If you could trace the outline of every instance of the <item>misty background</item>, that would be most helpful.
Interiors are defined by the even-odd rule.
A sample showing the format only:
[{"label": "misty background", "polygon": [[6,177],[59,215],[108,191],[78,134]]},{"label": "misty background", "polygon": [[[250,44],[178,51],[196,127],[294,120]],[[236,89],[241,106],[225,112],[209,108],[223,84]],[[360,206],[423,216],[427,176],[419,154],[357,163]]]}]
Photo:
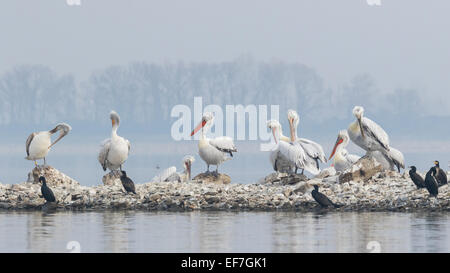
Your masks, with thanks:
[{"label": "misty background", "polygon": [[[186,154],[196,155],[194,174],[207,168],[198,155],[195,141],[174,141],[170,136],[171,125],[177,119],[169,117],[172,106],[182,104],[193,107],[194,95],[203,97],[203,105],[249,104],[280,105],[280,121],[287,128],[286,111],[291,108],[300,113],[299,135],[320,142],[328,156],[339,130],[347,128],[354,118],[351,112],[355,104],[364,106],[368,117],[380,124],[390,135],[391,145],[404,152],[407,165],[417,165],[423,172],[437,159],[447,168],[450,145],[448,138],[450,115],[448,91],[450,84],[450,40],[447,35],[449,2],[443,1],[383,1],[381,6],[370,6],[363,0],[341,1],[322,0],[314,1],[209,1],[205,0],[169,1],[82,0],[81,6],[68,6],[64,0],[34,1],[17,0],[0,3],[0,32],[3,38],[0,44],[0,182],[17,183],[26,180],[26,174],[33,166],[33,162],[25,160],[25,140],[31,132],[52,129],[58,122],[67,122],[74,128],[48,155],[46,162],[86,185],[101,183],[102,170],[96,158],[100,142],[110,135],[109,111],[115,109],[122,118],[118,133],[132,141],[132,152],[124,167],[138,183],[147,182],[162,169],[174,165],[181,168],[181,158]],[[220,170],[230,175],[234,182],[252,183],[272,172],[267,153],[259,152],[259,141],[238,141],[239,152],[233,160],[223,164]],[[362,150],[351,144],[348,149],[362,156]]]}]

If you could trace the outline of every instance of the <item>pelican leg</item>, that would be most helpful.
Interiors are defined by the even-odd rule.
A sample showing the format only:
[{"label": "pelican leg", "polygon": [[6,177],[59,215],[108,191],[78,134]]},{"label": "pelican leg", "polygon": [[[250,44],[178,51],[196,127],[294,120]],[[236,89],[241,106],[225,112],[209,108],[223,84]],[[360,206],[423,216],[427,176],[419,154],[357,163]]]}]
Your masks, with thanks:
[{"label": "pelican leg", "polygon": [[295,167],[295,171],[294,174],[297,174],[298,167]]},{"label": "pelican leg", "polygon": [[204,173],[209,174],[210,173],[209,168],[209,164],[207,164],[207,171]]},{"label": "pelican leg", "polygon": [[302,173],[300,174],[304,175],[304,169],[302,169]]},{"label": "pelican leg", "polygon": [[215,171],[214,170],[213,175],[217,178],[219,176],[218,169],[218,164],[217,167]]},{"label": "pelican leg", "polygon": [[46,158],[44,156],[44,168],[46,165]]}]

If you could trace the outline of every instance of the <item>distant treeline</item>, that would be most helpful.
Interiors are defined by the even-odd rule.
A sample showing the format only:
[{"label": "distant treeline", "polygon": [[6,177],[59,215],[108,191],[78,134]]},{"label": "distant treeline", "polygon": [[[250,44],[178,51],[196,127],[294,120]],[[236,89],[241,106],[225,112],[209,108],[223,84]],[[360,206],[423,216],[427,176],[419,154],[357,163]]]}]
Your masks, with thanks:
[{"label": "distant treeline", "polygon": [[322,78],[313,69],[301,64],[257,62],[250,58],[241,58],[232,62],[214,63],[178,63],[164,64],[134,63],[122,66],[112,66],[100,71],[94,72],[87,80],[79,82],[71,75],[60,75],[43,65],[25,65],[16,67],[0,75],[0,125],[54,123],[62,120],[87,121],[103,121],[111,109],[115,109],[122,117],[140,124],[157,120],[170,120],[170,112],[172,107],[177,104],[192,106],[194,96],[202,96],[204,104],[233,105],[241,104],[246,105],[251,104],[280,105],[281,115],[289,108],[296,109],[304,119],[326,122],[335,119],[352,119],[351,112],[354,105],[364,105],[368,116],[378,115],[388,119],[392,116],[407,116],[421,114],[411,111],[421,107],[417,90],[400,90],[387,94],[380,92],[370,75],[358,75],[351,81],[336,90],[326,87]]}]

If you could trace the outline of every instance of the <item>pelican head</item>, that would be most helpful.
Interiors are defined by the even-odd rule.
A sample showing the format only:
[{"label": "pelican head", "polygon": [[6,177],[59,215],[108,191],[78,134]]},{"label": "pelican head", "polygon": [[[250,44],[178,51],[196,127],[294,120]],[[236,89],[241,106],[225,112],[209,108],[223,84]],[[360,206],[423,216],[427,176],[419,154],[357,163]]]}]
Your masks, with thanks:
[{"label": "pelican head", "polygon": [[282,127],[280,123],[276,120],[270,120],[268,121],[267,122],[267,126],[272,132],[275,142],[276,143],[278,143],[278,139],[279,139],[281,135]]},{"label": "pelican head", "polygon": [[69,125],[65,123],[58,123],[55,128],[49,131],[51,135],[57,132],[58,131],[60,131],[60,133],[58,137],[49,147],[50,148],[55,144],[61,139],[69,133],[72,129],[73,128]]},{"label": "pelican head", "polygon": [[116,126],[118,127],[120,123],[120,117],[117,112],[116,113],[113,109],[110,113],[110,118],[112,122],[112,125],[113,127]]},{"label": "pelican head", "polygon": [[294,110],[290,109],[289,111],[288,109],[288,119],[290,127],[291,135],[291,140],[293,143],[296,139],[296,129],[299,123],[299,117],[298,113]]},{"label": "pelican head", "polygon": [[345,147],[349,141],[349,137],[347,131],[348,130],[342,130],[340,131],[339,131],[337,139],[335,145],[331,154],[329,158],[329,160],[333,157],[339,145],[343,145]]},{"label": "pelican head", "polygon": [[188,155],[184,157],[182,161],[183,163],[184,168],[188,176],[188,180],[192,179],[191,178],[191,167],[193,162],[195,162],[195,158],[193,156],[189,155]]},{"label": "pelican head", "polygon": [[205,112],[202,117],[202,119],[201,121],[195,128],[191,133],[191,137],[192,136],[196,133],[201,129],[207,125],[208,127],[212,125],[214,121],[214,117],[213,113],[209,112]]},{"label": "pelican head", "polygon": [[362,137],[364,138],[365,136],[362,126],[362,120],[364,113],[364,108],[361,106],[355,106],[353,110],[353,114],[357,119],[360,129]]}]

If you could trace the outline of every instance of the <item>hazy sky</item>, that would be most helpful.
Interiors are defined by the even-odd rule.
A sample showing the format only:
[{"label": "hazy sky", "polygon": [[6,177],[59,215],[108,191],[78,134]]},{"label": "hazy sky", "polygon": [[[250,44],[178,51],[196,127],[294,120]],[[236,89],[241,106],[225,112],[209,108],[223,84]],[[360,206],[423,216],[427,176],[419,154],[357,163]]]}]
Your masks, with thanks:
[{"label": "hazy sky", "polygon": [[65,0],[16,0],[0,2],[0,73],[18,64],[44,64],[61,73],[72,73],[79,79],[84,79],[94,70],[113,64],[124,64],[134,61],[156,62],[199,61],[215,62],[231,60],[248,53],[257,60],[299,62],[315,68],[328,85],[335,88],[361,73],[367,73],[373,76],[381,90],[390,90],[396,88],[414,88],[422,90],[427,97],[432,93],[444,97],[450,85],[450,38],[448,34],[450,2],[445,0],[381,0],[382,6],[369,6],[365,0],[284,0],[280,1],[258,0],[81,0],[81,6],[68,6]]}]

